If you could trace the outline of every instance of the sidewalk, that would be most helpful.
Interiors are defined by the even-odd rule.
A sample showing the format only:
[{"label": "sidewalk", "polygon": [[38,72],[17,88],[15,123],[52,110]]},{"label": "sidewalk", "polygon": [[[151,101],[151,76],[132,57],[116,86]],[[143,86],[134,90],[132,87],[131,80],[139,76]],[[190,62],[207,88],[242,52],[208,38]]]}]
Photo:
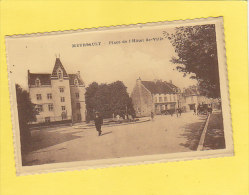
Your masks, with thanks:
[{"label": "sidewalk", "polygon": [[223,124],[223,120],[221,111],[216,111],[211,114],[210,119],[208,124],[204,142],[203,146],[203,150],[218,149],[224,149],[225,147],[224,129]]},{"label": "sidewalk", "polygon": [[[103,126],[115,126],[126,125],[140,123],[147,122],[151,120],[151,118],[149,117],[145,117],[143,118],[139,118],[138,120],[127,122],[121,121],[123,120],[117,121],[109,121],[112,119],[104,119],[103,124]],[[89,123],[85,123],[85,122],[80,124],[76,124],[72,126],[76,129],[90,129],[95,127],[94,122],[92,121]]]}]

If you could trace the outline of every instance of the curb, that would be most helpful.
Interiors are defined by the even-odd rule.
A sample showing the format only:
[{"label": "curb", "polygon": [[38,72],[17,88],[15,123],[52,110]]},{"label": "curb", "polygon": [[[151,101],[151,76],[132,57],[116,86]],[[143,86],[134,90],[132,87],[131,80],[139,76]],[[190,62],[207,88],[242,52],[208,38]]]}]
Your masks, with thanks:
[{"label": "curb", "polygon": [[[106,126],[110,127],[115,126],[122,126],[126,125],[133,124],[141,123],[150,121],[150,119],[147,119],[147,120],[136,122],[125,123],[115,124],[107,124],[102,126],[102,127]],[[96,127],[93,125],[92,126],[78,127],[77,126],[73,128],[78,129],[91,129]]]},{"label": "curb", "polygon": [[197,151],[199,151],[203,150],[203,146],[206,134],[209,121],[211,114],[209,114],[207,119],[202,133],[201,136],[197,149]]}]

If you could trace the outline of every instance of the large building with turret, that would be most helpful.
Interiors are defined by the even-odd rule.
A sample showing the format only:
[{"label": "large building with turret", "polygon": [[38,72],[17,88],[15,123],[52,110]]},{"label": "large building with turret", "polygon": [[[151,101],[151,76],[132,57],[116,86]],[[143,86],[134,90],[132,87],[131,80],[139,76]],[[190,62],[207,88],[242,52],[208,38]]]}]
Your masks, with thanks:
[{"label": "large building with turret", "polygon": [[78,122],[85,121],[86,112],[85,99],[85,85],[78,71],[76,74],[68,74],[62,64],[60,58],[56,58],[55,63],[53,70],[51,74],[47,73],[31,73],[28,69],[28,82],[30,98],[35,105],[38,114],[36,115],[37,121],[34,123],[47,123],[54,122],[67,121]]}]

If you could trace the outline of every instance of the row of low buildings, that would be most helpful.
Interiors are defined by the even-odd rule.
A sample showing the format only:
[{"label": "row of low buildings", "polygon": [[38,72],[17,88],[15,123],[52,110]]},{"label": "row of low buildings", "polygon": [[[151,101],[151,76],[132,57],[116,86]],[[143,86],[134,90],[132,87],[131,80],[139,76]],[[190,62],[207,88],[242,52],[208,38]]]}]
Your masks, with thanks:
[{"label": "row of low buildings", "polygon": [[172,83],[172,81],[167,82],[159,80],[149,81],[143,81],[139,78],[136,82],[135,86],[131,94],[131,96],[136,114],[136,116],[150,116],[152,112],[156,114],[162,114],[172,111],[174,112],[177,108],[181,108],[181,110],[185,112],[196,109],[199,104],[206,104],[211,105],[219,103],[217,99],[211,99],[204,96],[201,96],[196,86],[192,86],[182,91]]},{"label": "row of low buildings", "polygon": [[157,114],[159,114],[163,112],[161,111],[167,110],[174,109],[178,106],[179,102],[180,89],[178,88],[170,82],[163,82],[159,80],[151,81],[142,81],[140,77],[139,80],[138,78],[131,94],[131,96],[134,108],[137,116],[148,116],[153,112]]},{"label": "row of low buildings", "polygon": [[[51,74],[43,73],[32,73],[28,70],[28,83],[30,96],[32,103],[36,104],[36,108],[39,114],[36,115],[37,121],[33,123],[39,123],[61,121],[67,121],[78,122],[85,121],[86,117],[85,92],[85,85],[78,71],[76,74],[68,74],[62,64],[59,58],[56,58],[55,64]],[[133,105],[137,116],[150,116],[151,112],[157,114],[161,114],[168,110],[174,110],[177,108],[181,108],[186,111],[192,110],[200,103],[210,104],[211,100],[199,95],[197,88],[193,86],[183,90],[183,92],[171,82],[168,82],[159,80],[151,81],[143,81],[138,78],[131,94]]]}]

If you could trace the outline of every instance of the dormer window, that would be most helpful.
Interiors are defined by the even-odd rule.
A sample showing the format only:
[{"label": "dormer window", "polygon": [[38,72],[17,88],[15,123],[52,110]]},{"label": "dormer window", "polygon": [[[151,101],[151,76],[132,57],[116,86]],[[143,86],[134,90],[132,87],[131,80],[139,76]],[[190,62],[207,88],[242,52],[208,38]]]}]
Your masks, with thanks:
[{"label": "dormer window", "polygon": [[40,84],[40,79],[38,77],[35,81],[35,86],[38,87],[39,87],[41,83]]},{"label": "dormer window", "polygon": [[62,79],[63,78],[63,74],[61,70],[59,68],[57,72],[58,79]]},{"label": "dormer window", "polygon": [[77,86],[78,86],[78,79],[75,79],[74,81],[74,85]]}]

